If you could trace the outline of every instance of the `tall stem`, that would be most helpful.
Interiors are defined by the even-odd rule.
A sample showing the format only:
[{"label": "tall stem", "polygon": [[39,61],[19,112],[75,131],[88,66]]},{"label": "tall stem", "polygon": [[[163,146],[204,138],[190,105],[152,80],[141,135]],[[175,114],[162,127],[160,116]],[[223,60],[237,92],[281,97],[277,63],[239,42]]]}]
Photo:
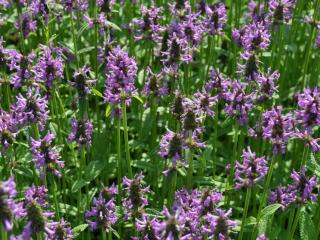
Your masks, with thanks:
[{"label": "tall stem", "polygon": [[117,119],[117,169],[118,167],[117,177],[118,185],[120,186],[121,181],[122,177],[122,164],[121,147],[121,137],[120,120],[120,116],[118,116]]},{"label": "tall stem", "polygon": [[125,148],[126,158],[127,166],[128,170],[128,174],[129,178],[132,178],[132,170],[131,165],[130,152],[128,140],[128,135],[127,118],[126,106],[125,99],[122,104],[123,123],[124,133]]},{"label": "tall stem", "polygon": [[171,184],[169,189],[168,200],[168,207],[170,208],[172,207],[175,195],[175,192],[177,180],[177,170],[175,169],[172,170],[171,180]]},{"label": "tall stem", "polygon": [[296,213],[292,227],[290,230],[289,238],[287,239],[293,239],[294,234],[299,221],[301,210],[300,206],[296,211]]},{"label": "tall stem", "polygon": [[247,215],[249,205],[251,196],[252,189],[250,187],[248,188],[247,189],[245,203],[243,215],[242,220],[240,232],[239,237],[239,238],[237,239],[242,240],[244,230],[245,222]]},{"label": "tall stem", "polygon": [[190,190],[191,190],[193,183],[193,158],[192,147],[193,143],[192,136],[192,130],[189,130],[189,143],[190,147],[191,148],[187,149],[186,154],[187,155],[186,158],[188,162],[189,166],[187,176],[187,189]]}]

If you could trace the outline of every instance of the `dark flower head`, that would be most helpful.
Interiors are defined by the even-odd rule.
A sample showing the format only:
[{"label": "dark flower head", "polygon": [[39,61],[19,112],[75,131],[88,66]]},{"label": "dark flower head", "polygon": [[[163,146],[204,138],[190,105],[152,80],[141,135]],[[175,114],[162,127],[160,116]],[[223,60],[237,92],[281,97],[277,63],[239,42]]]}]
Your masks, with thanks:
[{"label": "dark flower head", "polygon": [[225,24],[227,20],[227,16],[225,4],[223,3],[216,3],[211,5],[207,5],[205,9],[206,9],[207,18],[204,20],[205,26],[206,24],[206,29],[209,33],[209,34],[213,35],[217,34],[218,35],[223,35],[223,29]]},{"label": "dark flower head", "polygon": [[24,125],[33,123],[39,125],[41,131],[43,129],[45,124],[49,113],[48,108],[48,101],[46,97],[42,97],[39,92],[39,88],[34,90],[30,88],[24,97],[21,93],[17,97],[17,102],[12,106],[11,111],[13,114],[13,116],[18,123],[24,126]]},{"label": "dark flower head", "polygon": [[3,151],[7,150],[7,149],[10,145],[14,143],[16,135],[17,135],[17,123],[15,119],[8,113],[0,109],[0,141],[2,148]]},{"label": "dark flower head", "polygon": [[31,148],[33,156],[33,159],[36,164],[37,168],[40,169],[41,173],[41,177],[44,177],[47,173],[48,172],[53,172],[56,176],[60,177],[62,176],[60,171],[55,167],[59,166],[61,168],[65,167],[64,166],[64,162],[59,160],[61,157],[58,151],[57,147],[53,146],[52,142],[55,137],[52,133],[48,132],[46,136],[42,139],[32,139],[31,137]]},{"label": "dark flower head", "polygon": [[82,147],[86,147],[91,145],[91,141],[93,130],[93,126],[91,122],[87,119],[81,120],[77,120],[73,118],[71,121],[71,132],[68,137],[68,141],[71,142],[75,141],[76,142],[77,142],[80,148]]},{"label": "dark flower head", "polygon": [[70,240],[74,239],[70,223],[67,222],[63,219],[62,218],[59,222],[55,222],[48,224],[51,231],[54,233],[48,236],[48,240]]},{"label": "dark flower head", "polygon": [[30,6],[31,10],[34,16],[39,16],[43,17],[44,21],[46,25],[48,24],[49,16],[49,12],[48,1],[46,0],[32,0]]},{"label": "dark flower head", "polygon": [[74,76],[73,81],[70,81],[70,84],[76,88],[78,92],[79,98],[82,98],[89,94],[91,92],[92,86],[93,85],[96,83],[96,80],[90,79],[90,68],[86,65],[82,68],[81,68],[74,73]]},{"label": "dark flower head", "polygon": [[113,198],[112,198],[108,201],[101,195],[93,200],[93,204],[91,209],[85,213],[86,221],[88,224],[91,231],[95,231],[96,229],[100,228],[104,231],[109,232],[114,224],[116,223],[118,219],[116,211],[115,199]]},{"label": "dark flower head", "polygon": [[14,177],[10,177],[7,181],[3,182],[0,182],[0,222],[3,226],[5,231],[11,231],[13,227],[13,219],[15,218],[19,218],[24,215],[24,210],[21,203],[16,203],[14,199],[16,195],[16,185],[14,181]]},{"label": "dark flower head", "polygon": [[185,145],[182,135],[178,133],[175,133],[169,130],[167,130],[167,132],[162,138],[160,142],[160,148],[159,155],[163,158],[171,158],[177,160],[181,159],[182,157],[182,150],[184,149]]},{"label": "dark flower head", "polygon": [[289,22],[292,17],[292,13],[295,5],[295,0],[270,0],[269,3],[269,17],[275,26],[277,26],[285,22]]},{"label": "dark flower head", "polygon": [[[61,0],[61,2],[65,10],[69,12],[73,11],[78,10],[82,12],[85,12],[88,8],[88,0]],[[98,2],[97,3],[98,5]]]},{"label": "dark flower head", "polygon": [[134,84],[134,80],[136,76],[137,72],[137,65],[134,59],[129,57],[127,53],[123,50],[119,48],[113,48],[109,53],[106,69],[106,78],[105,87],[106,87],[104,95],[105,102],[113,104],[120,104],[124,99],[128,105],[131,103],[131,96],[136,94],[136,88]]},{"label": "dark flower head", "polygon": [[143,92],[145,95],[149,95],[149,94],[155,97],[164,96],[166,96],[167,95],[169,90],[166,81],[165,75],[163,71],[159,71],[161,72],[157,74],[152,72],[151,68],[149,67],[147,67],[147,78],[146,83],[144,87]]},{"label": "dark flower head", "polygon": [[126,193],[126,197],[121,201],[123,201],[123,205],[125,209],[125,219],[127,219],[132,216],[136,217],[140,215],[140,214],[144,208],[144,207],[148,205],[148,201],[146,197],[146,193],[150,192],[149,187],[144,187],[142,181],[144,177],[144,176],[141,171],[141,173],[135,175],[133,179],[130,179],[125,176],[123,179],[123,183],[124,189]]},{"label": "dark flower head", "polygon": [[243,159],[242,163],[238,162],[239,161],[236,162],[235,171],[235,188],[238,190],[244,187],[248,187],[250,188],[257,184],[260,181],[265,177],[268,171],[267,162],[265,158],[266,157],[256,157],[255,153],[251,151],[250,147],[249,146],[247,151],[243,150],[242,159]]},{"label": "dark flower head", "polygon": [[99,7],[100,5],[100,9],[103,14],[105,14],[108,20],[111,18],[112,10],[113,5],[115,4],[115,0],[97,0],[96,3]]},{"label": "dark flower head", "polygon": [[258,77],[257,77],[256,81],[258,85],[257,94],[258,94],[257,99],[259,101],[263,101],[272,98],[272,97],[275,92],[278,92],[278,86],[276,83],[278,80],[280,76],[279,72],[277,71],[271,73],[271,69],[268,69],[268,72],[265,74],[259,73]]},{"label": "dark flower head", "polygon": [[143,213],[141,219],[135,219],[135,224],[137,231],[141,233],[141,240],[155,240],[160,239],[159,233],[157,232],[156,227],[158,226],[159,222],[159,220],[155,217],[152,218],[150,215]]},{"label": "dark flower head", "polygon": [[265,20],[266,15],[265,10],[264,4],[260,2],[260,6],[255,0],[250,0],[250,2],[248,4],[248,16],[251,21],[251,19],[255,22],[264,22]]},{"label": "dark flower head", "polygon": [[33,18],[31,14],[29,12],[25,12],[21,17],[20,15],[20,20],[18,20],[15,24],[16,29],[18,30],[20,29],[20,25],[21,23],[21,27],[22,33],[24,38],[28,38],[28,37],[31,32],[35,32],[37,30],[37,26],[36,22]]},{"label": "dark flower head", "polygon": [[230,85],[230,80],[225,78],[219,71],[214,69],[215,70],[211,70],[209,74],[209,80],[206,84],[205,88],[207,92],[211,92],[211,91],[215,94],[218,99],[216,100],[223,98],[224,93],[225,93]]},{"label": "dark flower head", "polygon": [[176,91],[175,96],[175,98],[171,107],[171,111],[179,120],[182,115],[184,110],[183,101],[184,97],[181,95],[179,91]]},{"label": "dark flower head", "polygon": [[244,62],[243,64],[238,64],[238,73],[242,74],[248,82],[255,81],[256,81],[259,75],[259,61],[255,52],[251,51],[246,51],[240,54],[240,55]]}]

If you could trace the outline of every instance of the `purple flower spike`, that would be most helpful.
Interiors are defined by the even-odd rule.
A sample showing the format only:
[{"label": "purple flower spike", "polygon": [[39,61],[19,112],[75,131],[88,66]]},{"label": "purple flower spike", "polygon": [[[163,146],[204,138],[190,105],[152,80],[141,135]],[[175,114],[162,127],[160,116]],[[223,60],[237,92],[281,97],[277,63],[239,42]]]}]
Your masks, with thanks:
[{"label": "purple flower spike", "polygon": [[141,240],[142,240],[161,239],[159,234],[157,230],[156,231],[158,224],[159,226],[159,221],[156,217],[152,218],[151,219],[150,215],[143,213],[141,219],[136,219],[135,221],[135,225],[137,229],[137,231],[141,233]]},{"label": "purple flower spike", "polygon": [[314,138],[310,133],[310,131],[306,130],[303,131],[303,132],[298,129],[296,129],[294,134],[294,138],[295,137],[300,140],[304,142],[306,147],[312,148],[311,149],[312,151],[316,153],[316,152],[320,152],[320,138]]},{"label": "purple flower spike", "polygon": [[88,0],[61,0],[62,5],[63,5],[65,10],[69,12],[77,10],[84,12],[85,11],[88,9]]},{"label": "purple flower spike", "polygon": [[225,92],[227,92],[227,90],[231,83],[229,79],[227,79],[217,70],[211,70],[209,74],[209,80],[206,84],[205,88],[207,92],[212,91],[216,94],[217,100],[219,100],[223,98]]},{"label": "purple flower spike", "polygon": [[172,158],[178,160],[182,158],[182,152],[185,146],[185,144],[182,135],[178,133],[173,132],[169,130],[167,130],[167,132],[162,138],[160,142],[160,148],[159,155],[163,158]]},{"label": "purple flower spike", "polygon": [[71,132],[68,137],[68,141],[71,142],[75,141],[76,142],[77,142],[80,148],[83,147],[87,147],[91,145],[91,141],[93,130],[93,126],[91,122],[87,119],[83,120],[77,120],[73,118],[71,121]]},{"label": "purple flower spike", "polygon": [[[35,32],[37,29],[37,25],[36,20],[34,20],[32,16],[29,12],[25,12],[20,18],[22,33],[24,38],[28,38],[28,37],[31,32]],[[16,29],[18,30],[20,29],[19,22],[18,20],[15,24]]]},{"label": "purple flower spike", "polygon": [[82,98],[89,94],[90,94],[92,87],[96,82],[96,80],[90,79],[90,68],[86,65],[82,68],[81,68],[74,73],[74,76],[73,81],[70,81],[70,85],[71,85],[77,89],[79,97]]},{"label": "purple flower spike", "polygon": [[196,109],[197,114],[205,113],[209,116],[213,118],[215,114],[213,110],[212,109],[215,104],[217,104],[217,97],[213,97],[209,95],[206,91],[201,91],[203,92],[198,91],[198,92],[194,94],[193,102],[197,107],[197,111]]},{"label": "purple flower spike", "polygon": [[59,222],[55,222],[48,224],[51,231],[54,233],[48,236],[48,240],[70,240],[74,239],[70,223],[67,222],[63,219],[62,218]]},{"label": "purple flower spike", "polygon": [[24,210],[22,204],[23,203],[16,203],[13,198],[16,196],[16,185],[14,181],[14,177],[10,177],[7,181],[4,182],[0,182],[0,222],[3,226],[5,231],[11,231],[13,227],[13,219],[15,218],[19,218],[24,215]]},{"label": "purple flower spike", "polygon": [[146,193],[150,192],[149,187],[144,187],[142,183],[144,176],[142,172],[140,173],[135,175],[133,179],[129,179],[125,176],[123,179],[123,184],[125,192],[127,193],[125,198],[122,199],[123,205],[125,209],[125,219],[127,219],[133,216],[137,217],[140,212],[148,205],[148,201],[146,197]]},{"label": "purple flower spike", "polygon": [[56,166],[59,166],[60,168],[64,168],[64,162],[59,160],[61,156],[60,155],[58,151],[57,147],[53,146],[52,142],[55,137],[52,133],[48,132],[46,136],[42,139],[37,140],[31,138],[31,143],[33,158],[35,162],[38,169],[40,169],[42,179],[47,173],[48,172],[53,172],[56,176],[60,177],[62,176],[60,171],[56,169]]},{"label": "purple flower spike", "polygon": [[307,203],[305,202],[310,201],[314,202],[317,201],[317,195],[312,192],[316,189],[317,181],[316,175],[311,177],[306,176],[306,171],[304,167],[303,166],[299,173],[294,170],[291,174],[291,177],[293,181],[293,184],[289,186],[296,191],[296,202],[299,203]]},{"label": "purple flower spike", "polygon": [[253,93],[247,94],[246,93],[247,84],[241,82],[236,80],[232,82],[228,91],[224,93],[224,99],[225,99],[227,103],[226,104],[225,111],[228,116],[233,117],[239,121],[240,125],[244,125],[248,120],[248,114],[251,110],[253,108],[252,97]]},{"label": "purple flower spike", "polygon": [[259,62],[257,58],[256,53],[252,51],[247,51],[247,50],[240,54],[240,55],[243,60],[244,60],[244,64],[238,64],[238,73],[242,74],[248,82],[255,81],[256,81],[259,75]]},{"label": "purple flower spike", "polygon": [[169,90],[168,85],[165,78],[165,74],[163,71],[159,71],[161,72],[157,74],[152,72],[151,68],[149,67],[147,67],[147,78],[146,83],[143,90],[143,93],[148,96],[149,95],[151,95],[155,97],[168,95]]},{"label": "purple flower spike", "polygon": [[[40,82],[45,84],[45,85],[49,91],[53,87],[54,81],[60,79],[58,78],[63,78],[63,73],[64,63],[61,57],[59,56],[60,54],[59,50],[50,47],[44,46],[40,47],[42,54],[38,59],[38,64],[34,67],[35,79]],[[56,56],[54,58],[54,55],[58,55]]]},{"label": "purple flower spike", "polygon": [[315,44],[315,48],[319,49],[320,47],[320,34],[319,32],[316,38]]},{"label": "purple flower spike", "polygon": [[269,17],[273,20],[271,20],[275,26],[277,26],[285,22],[289,22],[292,17],[292,13],[295,5],[295,0],[270,0],[269,3]]},{"label": "purple flower spike", "polygon": [[260,6],[257,4],[255,0],[251,0],[248,5],[248,16],[250,20],[251,18],[254,22],[258,23],[259,22],[264,22],[265,20],[265,8],[263,3],[260,3]]},{"label": "purple flower spike", "polygon": [[38,203],[41,207],[47,207],[48,203],[47,202],[48,195],[47,194],[48,191],[46,187],[44,186],[40,186],[38,187],[33,184],[32,186],[25,191],[25,194],[26,202],[30,202],[34,201]]},{"label": "purple flower spike", "polygon": [[121,104],[124,99],[127,105],[131,103],[131,96],[136,94],[136,88],[134,84],[134,80],[136,76],[137,72],[137,65],[134,59],[129,57],[127,53],[123,50],[119,48],[113,48],[109,53],[106,69],[106,78],[105,87],[106,87],[104,95],[105,102],[112,104]]},{"label": "purple flower spike", "polygon": [[15,119],[8,113],[0,109],[0,142],[2,147],[2,151],[4,151],[8,149],[9,145],[13,144],[15,140],[15,138],[17,134],[17,123]]},{"label": "purple flower spike", "polygon": [[116,223],[118,219],[116,211],[115,198],[111,198],[110,200],[106,200],[100,193],[99,197],[94,199],[93,201],[93,205],[90,211],[86,211],[85,215],[86,219],[86,221],[88,224],[91,231],[94,231],[99,228],[107,232],[109,232],[114,224]]},{"label": "purple flower spike", "polygon": [[264,233],[260,235],[255,239],[258,240],[269,240],[265,233]]},{"label": "purple flower spike", "polygon": [[223,35],[223,29],[225,24],[227,20],[227,16],[225,4],[221,3],[215,3],[217,4],[207,5],[205,8],[207,16],[208,17],[204,20],[205,26],[206,24],[206,29],[208,29],[209,34],[213,35],[217,34],[218,35]]},{"label": "purple flower spike", "polygon": [[258,93],[257,100],[260,101],[264,101],[264,100],[272,98],[273,94],[276,92],[278,92],[278,85],[276,85],[276,83],[278,80],[280,76],[279,72],[277,71],[276,71],[272,73],[270,69],[269,68],[267,74],[263,75],[265,74],[259,73],[259,74],[257,78],[258,88],[258,90],[257,95]]},{"label": "purple flower spike", "polygon": [[280,151],[283,155],[286,151],[286,148],[289,138],[293,136],[292,128],[293,128],[292,118],[290,114],[284,115],[282,113],[282,106],[278,106],[276,110],[273,106],[271,110],[263,113],[262,128],[262,134],[263,138],[271,141],[273,148],[273,152],[276,156]]},{"label": "purple flower spike", "polygon": [[163,213],[166,215],[167,219],[163,221],[156,225],[156,231],[160,234],[161,238],[160,239],[176,240],[181,239],[181,232],[183,228],[183,225],[179,222],[178,218],[183,216],[183,212],[179,210],[177,210],[173,216],[166,207],[165,209],[164,207]]},{"label": "purple flower spike", "polygon": [[48,101],[46,97],[41,97],[38,89],[32,90],[30,87],[24,97],[21,93],[17,97],[17,102],[12,106],[11,111],[15,119],[23,126],[33,123],[38,124],[41,130],[43,130],[49,113],[48,108]]},{"label": "purple flower spike", "polygon": [[268,171],[267,162],[265,158],[266,157],[256,157],[255,153],[251,151],[250,147],[248,147],[248,150],[243,150],[242,159],[243,159],[242,163],[238,162],[239,161],[236,162],[235,171],[235,185],[236,190],[247,187],[251,188],[265,177]]},{"label": "purple flower spike", "polygon": [[49,12],[48,1],[46,0],[33,0],[30,5],[31,10],[34,16],[42,16],[46,25],[48,24]]}]

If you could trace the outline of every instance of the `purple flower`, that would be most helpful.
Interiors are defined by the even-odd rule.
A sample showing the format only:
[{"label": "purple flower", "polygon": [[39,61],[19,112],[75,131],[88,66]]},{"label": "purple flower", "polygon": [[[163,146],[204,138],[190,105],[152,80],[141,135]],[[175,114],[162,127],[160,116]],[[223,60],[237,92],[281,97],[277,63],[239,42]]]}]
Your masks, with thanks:
[{"label": "purple flower", "polygon": [[91,92],[92,86],[93,85],[96,83],[96,80],[90,79],[90,69],[86,64],[85,66],[79,69],[74,73],[74,77],[72,81],[70,81],[70,85],[71,85],[76,88],[78,92],[79,98],[82,98],[89,94]]},{"label": "purple flower", "polygon": [[209,34],[213,35],[217,34],[218,35],[223,35],[223,29],[225,24],[227,20],[227,16],[225,4],[223,3],[215,3],[217,4],[207,5],[205,8],[207,16],[204,22],[206,26],[206,28],[209,33]]},{"label": "purple flower", "polygon": [[31,138],[31,148],[33,156],[33,160],[35,161],[37,167],[41,172],[41,176],[44,177],[47,173],[48,172],[53,172],[56,176],[60,177],[62,176],[60,171],[55,168],[58,166],[64,169],[64,162],[59,160],[61,157],[58,151],[57,147],[53,146],[52,142],[55,137],[52,133],[48,132],[46,136],[43,139],[39,139],[39,140]]},{"label": "purple flower", "polygon": [[22,203],[16,203],[14,199],[16,195],[16,185],[14,181],[14,177],[10,177],[7,181],[3,182],[0,182],[0,222],[3,226],[5,231],[11,231],[13,227],[13,218],[19,218],[24,215],[23,214],[24,210],[23,209]]},{"label": "purple flower", "polygon": [[279,80],[280,75],[278,71],[271,73],[271,69],[268,69],[267,75],[266,73],[265,75],[261,73],[260,72],[256,80],[258,85],[258,89],[257,93],[258,95],[257,100],[260,101],[265,101],[263,100],[268,99],[272,98],[273,94],[276,92],[278,92],[278,87],[275,82]]},{"label": "purple flower", "polygon": [[34,201],[38,203],[41,207],[47,207],[48,203],[47,202],[48,195],[47,194],[48,191],[46,187],[44,186],[38,186],[38,187],[33,184],[32,186],[25,191],[25,198],[27,203],[30,202]]},{"label": "purple flower", "polygon": [[266,16],[264,4],[260,2],[260,5],[257,4],[255,0],[251,0],[248,4],[248,14],[249,19],[251,19],[255,22],[261,22],[265,21],[265,14]]},{"label": "purple flower", "polygon": [[24,125],[33,123],[38,124],[41,130],[43,130],[45,124],[49,113],[48,108],[48,101],[46,97],[42,97],[39,93],[39,89],[32,90],[30,87],[24,97],[21,93],[16,97],[17,101],[12,107],[11,112],[13,113],[13,117],[17,120],[19,124]]},{"label": "purple flower", "polygon": [[146,83],[143,90],[143,93],[148,96],[149,94],[155,97],[162,96],[166,96],[168,93],[169,89],[166,82],[165,75],[163,71],[159,71],[161,72],[157,74],[152,72],[151,68],[149,67],[147,67],[147,78]]},{"label": "purple flower", "polygon": [[16,89],[17,88],[22,87],[24,83],[28,83],[31,82],[31,85],[36,86],[36,84],[32,82],[33,74],[31,70],[35,57],[34,51],[30,51],[32,52],[27,56],[25,56],[21,54],[14,50],[10,50],[12,51],[7,51],[8,53],[8,59],[10,70],[15,70],[16,74],[13,75],[11,79],[12,83]]},{"label": "purple flower", "polygon": [[207,213],[206,218],[207,224],[203,225],[202,228],[203,233],[208,235],[208,238],[215,238],[219,240],[225,240],[230,239],[229,235],[229,231],[237,226],[237,222],[229,219],[232,213],[232,209],[231,209],[227,211],[220,209],[216,208],[214,212],[215,213]]},{"label": "purple flower", "polygon": [[104,95],[105,102],[113,104],[121,104],[125,98],[126,104],[131,104],[131,96],[136,94],[136,88],[134,84],[134,80],[136,76],[137,72],[137,65],[134,59],[129,57],[126,52],[119,48],[113,48],[109,53],[108,59],[106,67],[106,78],[105,87],[106,87]]},{"label": "purple flower", "polygon": [[300,140],[304,142],[306,147],[312,148],[311,149],[312,151],[316,153],[316,152],[320,152],[320,138],[315,138],[311,135],[309,131],[306,130],[302,131],[298,130],[300,129],[296,129],[294,133],[294,137],[295,137]]},{"label": "purple flower", "polygon": [[7,149],[15,140],[15,139],[17,132],[17,126],[16,128],[17,123],[15,119],[8,113],[1,109],[0,110],[0,141],[2,148],[3,151],[7,150]]},{"label": "purple flower", "polygon": [[111,17],[112,12],[112,8],[115,3],[115,0],[97,0],[96,3],[99,7],[100,5],[101,12],[102,12],[106,15],[107,19],[110,19]]},{"label": "purple flower", "polygon": [[256,81],[259,75],[259,62],[255,53],[256,52],[250,51],[244,51],[244,52],[240,54],[241,58],[244,60],[244,64],[238,64],[238,73],[241,73],[245,78],[248,82],[255,81]]},{"label": "purple flower", "polygon": [[288,140],[293,134],[292,127],[293,127],[292,118],[290,114],[282,115],[282,106],[277,106],[276,110],[273,106],[271,110],[263,113],[262,128],[262,134],[263,138],[271,141],[273,148],[273,152],[276,156],[280,151],[283,155],[286,151],[286,147]]},{"label": "purple flower", "polygon": [[65,10],[69,12],[76,10],[78,10],[82,12],[86,11],[88,8],[88,0],[61,0],[62,5],[63,5]]},{"label": "purple flower", "polygon": [[175,93],[175,97],[173,103],[171,107],[171,111],[173,115],[177,117],[177,119],[180,119],[183,113],[184,109],[183,103],[184,99],[184,98],[179,91],[176,91]]},{"label": "purple flower", "polygon": [[287,207],[295,201],[295,192],[290,189],[285,187],[279,186],[276,190],[271,192],[269,197],[269,201],[271,204],[276,203],[278,203],[282,205],[282,210],[286,209]]},{"label": "purple flower", "polygon": [[295,4],[295,0],[270,0],[269,3],[269,18],[271,18],[273,22],[274,25],[277,26],[280,24],[282,24],[284,22],[289,22],[292,17],[293,7],[294,9]]},{"label": "purple flower", "polygon": [[48,3],[47,0],[32,0],[30,6],[32,12],[34,16],[42,16],[46,25],[48,25],[49,11]]},{"label": "purple flower", "polygon": [[317,35],[315,43],[315,48],[319,49],[320,47],[320,31]]},{"label": "purple flower", "polygon": [[242,163],[236,161],[235,172],[235,189],[237,190],[248,187],[251,188],[265,177],[268,171],[267,162],[265,158],[266,157],[256,157],[256,153],[252,152],[249,146],[247,151],[243,149],[242,159],[243,159]]},{"label": "purple flower", "polygon": [[231,83],[228,91],[223,94],[225,101],[226,99],[226,104],[225,111],[228,116],[233,117],[239,121],[240,125],[244,125],[248,120],[248,113],[252,110],[253,106],[252,99],[252,93],[248,94],[246,94],[247,84],[241,82],[237,80],[236,80],[232,82]]},{"label": "purple flower", "polygon": [[320,92],[318,88],[310,89],[306,88],[308,89],[304,89],[303,93],[299,94],[298,97],[298,109],[295,114],[297,122],[301,124],[302,126],[303,131],[306,130],[310,133],[312,132],[312,127],[320,125]]},{"label": "purple flower", "polygon": [[77,120],[73,118],[71,121],[71,132],[68,137],[68,141],[71,142],[75,141],[76,142],[77,142],[80,148],[83,147],[89,146],[91,145],[91,141],[93,130],[93,126],[91,122],[87,119],[81,120]]},{"label": "purple flower", "polygon": [[142,183],[144,176],[141,171],[141,173],[135,175],[133,179],[129,179],[125,176],[123,179],[123,184],[126,197],[122,199],[123,205],[125,209],[125,219],[127,219],[132,216],[137,217],[140,212],[148,205],[148,201],[146,197],[146,193],[150,192],[149,187],[144,187]]},{"label": "purple flower", "polygon": [[214,117],[215,114],[212,108],[216,103],[217,105],[217,97],[213,97],[211,96],[205,91],[200,92],[198,89],[198,92],[194,94],[193,103],[197,106],[196,113],[200,115],[205,112],[208,116],[213,117]]},{"label": "purple flower", "polygon": [[185,147],[185,143],[182,135],[178,133],[173,132],[169,130],[168,129],[165,135],[164,134],[160,142],[160,149],[159,154],[162,158],[166,158],[173,159],[174,163],[182,158],[182,152]]},{"label": "purple flower", "polygon": [[262,50],[267,49],[270,43],[270,38],[271,36],[267,28],[268,27],[263,24],[265,23],[252,23],[245,28],[245,31],[242,37],[242,46],[248,51]]},{"label": "purple flower", "polygon": [[298,203],[307,203],[305,202],[310,201],[314,202],[317,201],[317,195],[312,192],[316,189],[317,184],[317,180],[316,176],[309,177],[306,175],[306,171],[304,167],[302,167],[299,173],[294,170],[291,174],[291,177],[293,181],[293,183],[290,187],[295,190],[296,194],[296,200],[294,200]]},{"label": "purple flower", "polygon": [[135,40],[151,40],[156,43],[162,42],[161,41],[161,34],[163,30],[163,28],[160,24],[161,17],[160,14],[162,13],[163,9],[162,7],[158,8],[156,6],[152,5],[152,6],[148,8],[142,5],[141,8],[142,19],[138,19],[133,21],[133,25],[137,26],[139,28],[134,32],[136,33],[135,38]]},{"label": "purple flower", "polygon": [[53,87],[54,81],[60,79],[58,78],[63,78],[63,73],[64,63],[61,57],[60,56],[60,50],[45,46],[41,45],[40,48],[42,54],[38,59],[38,64],[34,67],[35,79],[40,82],[44,83],[48,90],[49,90]]},{"label": "purple flower", "polygon": [[256,239],[257,240],[269,240],[265,233],[263,233],[259,235]]},{"label": "purple flower", "polygon": [[93,205],[90,211],[86,211],[85,215],[86,219],[86,221],[88,224],[91,231],[94,231],[99,228],[107,232],[109,232],[114,224],[116,223],[118,219],[116,211],[115,198],[111,198],[110,200],[106,200],[100,193],[99,197],[94,199],[93,201]]},{"label": "purple flower", "polygon": [[231,83],[230,80],[225,78],[219,71],[220,70],[211,70],[209,74],[209,80],[206,84],[205,88],[207,92],[212,91],[216,94],[217,100],[219,100],[222,98],[223,98],[224,93],[226,92]]},{"label": "purple flower", "polygon": [[16,29],[19,30],[20,28],[20,23],[21,25],[22,33],[24,38],[26,38],[29,36],[30,32],[35,32],[37,29],[37,24],[35,20],[34,20],[32,16],[29,12],[25,12],[15,24]]},{"label": "purple flower", "polygon": [[55,222],[48,224],[51,231],[54,233],[48,236],[48,240],[70,240],[74,239],[70,223],[67,222],[63,219],[62,218],[59,222]]},{"label": "purple flower", "polygon": [[159,224],[159,220],[155,217],[151,218],[151,216],[147,214],[143,213],[141,219],[135,219],[135,224],[137,231],[141,233],[141,238],[138,239],[144,240],[161,239],[156,229]]}]

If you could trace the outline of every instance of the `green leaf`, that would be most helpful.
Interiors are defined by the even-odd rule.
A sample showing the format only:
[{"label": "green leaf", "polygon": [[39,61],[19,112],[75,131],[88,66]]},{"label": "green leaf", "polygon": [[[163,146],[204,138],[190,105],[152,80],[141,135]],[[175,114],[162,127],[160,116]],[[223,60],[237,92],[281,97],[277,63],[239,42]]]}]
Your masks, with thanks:
[{"label": "green leaf", "polygon": [[99,161],[91,161],[87,167],[86,166],[85,173],[85,177],[84,175],[85,180],[89,182],[93,180],[100,175],[101,172],[104,168],[106,164],[105,162]]},{"label": "green leaf", "polygon": [[276,212],[282,205],[280,204],[271,204],[273,205],[269,205],[263,209],[262,208],[261,214],[261,218],[266,218],[270,216]]},{"label": "green leaf", "polygon": [[87,28],[88,30],[89,25],[86,21],[81,27],[79,31],[78,32],[77,37],[78,39]]},{"label": "green leaf", "polygon": [[139,96],[136,95],[132,97],[134,98],[139,101],[139,102],[143,104],[144,102]]},{"label": "green leaf", "polygon": [[307,169],[311,171],[311,172],[315,174],[319,177],[320,177],[320,166],[317,162],[313,153],[311,153],[310,156],[310,158],[308,158],[307,165]]},{"label": "green leaf", "polygon": [[74,193],[78,192],[80,189],[90,183],[82,179],[77,179],[79,180],[76,180],[72,186],[71,191]]},{"label": "green leaf", "polygon": [[103,94],[96,89],[92,89],[92,91],[95,95],[100,97],[103,98]]},{"label": "green leaf", "polygon": [[84,48],[78,51],[78,54],[83,54],[91,51],[96,48],[94,47],[96,46],[91,46],[91,47]]},{"label": "green leaf", "polygon": [[110,104],[108,104],[106,108],[105,115],[107,119],[111,114],[112,110],[112,109]]},{"label": "green leaf", "polygon": [[120,27],[114,23],[109,21],[106,21],[107,25],[114,29],[118,31],[122,31]]},{"label": "green leaf", "polygon": [[73,234],[75,238],[88,227],[88,224],[82,224],[80,225],[79,225],[72,229]]},{"label": "green leaf", "polygon": [[299,221],[300,221],[300,236],[302,240],[312,240],[317,239],[315,227],[311,218],[309,214],[304,210],[302,210]]},{"label": "green leaf", "polygon": [[59,207],[60,213],[61,213],[72,216],[76,216],[78,211],[79,210],[75,207],[71,205],[63,203],[59,203]]}]

